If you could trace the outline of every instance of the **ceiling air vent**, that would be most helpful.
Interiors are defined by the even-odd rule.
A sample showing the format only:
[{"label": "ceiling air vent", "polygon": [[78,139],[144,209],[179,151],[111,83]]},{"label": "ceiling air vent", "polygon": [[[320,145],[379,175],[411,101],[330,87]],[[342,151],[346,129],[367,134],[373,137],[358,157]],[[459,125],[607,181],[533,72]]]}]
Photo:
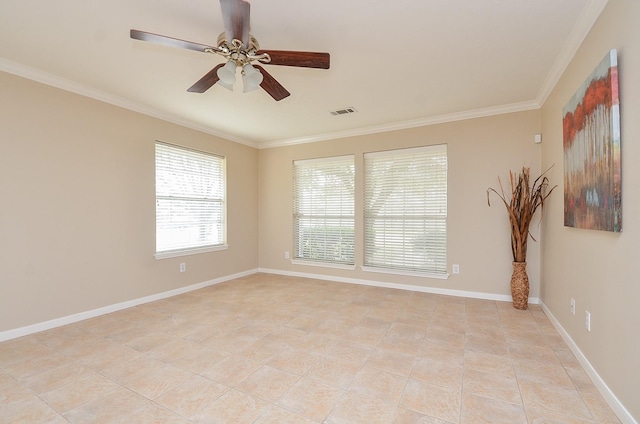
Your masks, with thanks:
[{"label": "ceiling air vent", "polygon": [[351,107],[347,107],[347,108],[340,109],[333,111],[330,112],[331,114],[335,116],[340,115],[344,115],[357,112],[355,108]]}]

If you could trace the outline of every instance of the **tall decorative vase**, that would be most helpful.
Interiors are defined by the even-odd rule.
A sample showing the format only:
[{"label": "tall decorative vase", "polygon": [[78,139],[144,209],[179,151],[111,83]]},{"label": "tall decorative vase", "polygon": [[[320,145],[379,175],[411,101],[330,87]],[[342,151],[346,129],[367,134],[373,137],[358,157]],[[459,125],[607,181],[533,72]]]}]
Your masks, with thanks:
[{"label": "tall decorative vase", "polygon": [[528,276],[526,272],[526,262],[513,262],[513,272],[511,280],[511,290],[513,302],[513,307],[520,310],[524,310],[528,309],[529,283]]}]

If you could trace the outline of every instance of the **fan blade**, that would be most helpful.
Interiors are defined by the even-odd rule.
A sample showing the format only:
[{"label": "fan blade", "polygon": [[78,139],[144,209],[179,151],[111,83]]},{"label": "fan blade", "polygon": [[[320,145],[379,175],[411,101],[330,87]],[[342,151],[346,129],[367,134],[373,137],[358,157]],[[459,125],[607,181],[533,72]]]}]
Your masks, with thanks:
[{"label": "fan blade", "polygon": [[233,39],[237,39],[241,41],[246,48],[249,44],[250,16],[250,5],[247,1],[241,0],[220,0],[226,36],[229,43],[231,43]]},{"label": "fan blade", "polygon": [[254,64],[253,66],[261,72],[263,76],[263,80],[260,85],[274,100],[279,101],[289,96],[290,94],[281,84],[262,67]]},{"label": "fan blade", "polygon": [[272,61],[264,64],[289,66],[325,69],[329,69],[330,65],[330,57],[329,53],[308,52],[292,51],[270,50],[259,50],[256,54],[268,53]]},{"label": "fan blade", "polygon": [[192,86],[187,90],[188,92],[203,93],[205,92],[215,84],[218,82],[219,78],[217,74],[218,69],[224,66],[224,63],[218,65],[211,70]]},{"label": "fan blade", "polygon": [[158,44],[204,52],[207,49],[219,50],[216,48],[201,44],[165,36],[147,32],[131,29],[130,32],[130,38]]}]

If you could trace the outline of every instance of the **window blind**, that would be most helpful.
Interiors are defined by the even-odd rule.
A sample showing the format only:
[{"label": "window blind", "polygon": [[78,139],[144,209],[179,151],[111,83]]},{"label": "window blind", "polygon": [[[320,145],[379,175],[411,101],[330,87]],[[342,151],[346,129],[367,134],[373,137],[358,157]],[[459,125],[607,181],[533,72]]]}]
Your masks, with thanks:
[{"label": "window blind", "polygon": [[156,253],[221,245],[225,243],[225,161],[224,157],[157,142],[155,153],[156,177]]},{"label": "window blind", "polygon": [[294,189],[293,207],[294,259],[340,264],[354,264],[354,156],[337,157],[294,161],[293,183]]},{"label": "window blind", "polygon": [[365,227],[364,266],[404,271],[446,274],[447,186],[447,145],[436,145],[423,147],[365,154],[365,192],[364,223]]}]

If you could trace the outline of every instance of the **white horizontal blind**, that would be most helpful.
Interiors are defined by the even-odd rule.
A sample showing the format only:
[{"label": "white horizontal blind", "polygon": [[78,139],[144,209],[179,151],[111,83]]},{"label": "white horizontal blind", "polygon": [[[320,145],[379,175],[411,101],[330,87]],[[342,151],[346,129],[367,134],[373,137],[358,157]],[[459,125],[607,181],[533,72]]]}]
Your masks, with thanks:
[{"label": "white horizontal blind", "polygon": [[225,157],[200,152],[158,142],[156,148],[156,253],[221,245],[225,243]]},{"label": "white horizontal blind", "polygon": [[417,148],[371,153],[365,154],[365,208],[364,212],[365,236],[365,266],[405,271],[443,274],[447,272],[446,257],[447,179],[447,145],[437,145]]},{"label": "white horizontal blind", "polygon": [[329,158],[294,161],[294,193],[293,206],[294,258],[297,259],[338,264],[354,264],[354,156],[342,156]]}]

